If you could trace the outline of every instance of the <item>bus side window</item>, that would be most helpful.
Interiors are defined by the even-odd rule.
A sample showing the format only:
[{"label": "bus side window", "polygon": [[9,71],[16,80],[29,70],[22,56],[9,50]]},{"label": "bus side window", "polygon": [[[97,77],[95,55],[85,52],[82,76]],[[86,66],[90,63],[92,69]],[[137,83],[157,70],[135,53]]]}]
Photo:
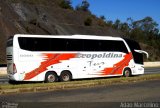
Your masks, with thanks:
[{"label": "bus side window", "polygon": [[26,40],[27,42],[26,38],[22,37],[19,37],[18,40],[19,45],[21,49],[25,50],[29,50],[27,47]]},{"label": "bus side window", "polygon": [[50,49],[48,50],[53,51],[65,51],[66,49],[66,43],[65,39],[55,38],[48,38],[50,39],[50,43],[49,41],[50,45],[49,43]]},{"label": "bus side window", "polygon": [[81,39],[67,39],[66,42],[66,51],[83,51],[83,44],[81,43],[83,43]]},{"label": "bus side window", "polygon": [[100,46],[100,40],[84,40],[83,43],[84,51],[101,51]]},{"label": "bus side window", "polygon": [[107,40],[103,40],[102,42],[101,40],[101,50],[105,51],[109,51],[118,52],[128,53],[128,51],[123,41]]}]

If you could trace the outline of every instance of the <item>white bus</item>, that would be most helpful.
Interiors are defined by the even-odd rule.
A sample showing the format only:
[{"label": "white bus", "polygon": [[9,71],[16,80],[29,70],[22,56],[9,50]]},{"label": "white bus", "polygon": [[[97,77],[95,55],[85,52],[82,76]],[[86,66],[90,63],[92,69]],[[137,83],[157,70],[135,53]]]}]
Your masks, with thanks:
[{"label": "white bus", "polygon": [[8,39],[7,44],[7,66],[8,76],[11,81],[36,81],[55,82],[59,80],[62,81],[69,81],[73,79],[93,78],[113,76],[124,76],[129,77],[127,76],[135,75],[144,74],[143,57],[142,53],[149,54],[146,52],[141,50],[139,44],[133,40],[125,39],[119,37],[99,36],[80,35],[64,36],[59,36],[37,35],[32,35],[16,34],[16,35]]}]

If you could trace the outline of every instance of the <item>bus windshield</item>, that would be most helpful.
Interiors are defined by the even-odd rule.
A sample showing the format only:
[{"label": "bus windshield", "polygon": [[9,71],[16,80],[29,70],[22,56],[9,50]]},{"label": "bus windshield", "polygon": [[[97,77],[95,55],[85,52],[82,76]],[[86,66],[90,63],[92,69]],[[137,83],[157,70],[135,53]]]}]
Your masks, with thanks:
[{"label": "bus windshield", "polygon": [[140,45],[135,41],[129,39],[125,39],[125,40],[130,48],[131,51],[134,59],[134,62],[138,64],[143,64],[143,54],[135,51],[136,50],[141,50]]}]

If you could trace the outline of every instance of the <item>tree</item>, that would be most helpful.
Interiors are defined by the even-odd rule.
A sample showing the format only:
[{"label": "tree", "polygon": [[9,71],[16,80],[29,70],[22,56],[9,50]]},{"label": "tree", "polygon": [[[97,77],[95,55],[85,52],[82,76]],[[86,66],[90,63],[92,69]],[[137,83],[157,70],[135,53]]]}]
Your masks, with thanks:
[{"label": "tree", "polygon": [[127,17],[127,22],[130,29],[134,28],[133,27],[133,25],[132,25],[134,21],[130,16],[128,19]]},{"label": "tree", "polygon": [[[160,57],[158,55],[160,52],[160,31],[158,27],[158,24],[150,17],[146,17],[140,20],[135,21],[131,18],[127,18],[127,21],[125,22],[121,22],[118,18],[114,23],[111,21],[106,21],[107,25],[114,28],[123,33],[123,35],[127,36],[127,37],[137,41],[138,42],[142,43],[143,47],[142,48],[146,47],[145,51],[146,49],[150,54],[150,60],[155,60],[159,59],[160,61]],[[100,17],[99,20],[102,20],[103,18],[104,17]]]},{"label": "tree", "polygon": [[81,10],[81,6],[82,5],[78,4],[75,9],[78,11],[80,11]]},{"label": "tree", "polygon": [[121,23],[120,26],[120,30],[121,30],[126,33],[129,33],[130,29],[128,23],[124,22],[126,23]]},{"label": "tree", "polygon": [[101,20],[105,21],[106,19],[104,15],[101,15],[100,18]]},{"label": "tree", "polygon": [[83,0],[82,3],[82,7],[83,11],[88,11],[88,9],[90,5],[88,1],[87,0]]},{"label": "tree", "polygon": [[102,27],[104,27],[106,24],[106,20],[105,16],[101,15],[103,16],[100,16],[99,20],[98,18],[98,25]]},{"label": "tree", "polygon": [[92,24],[92,18],[91,17],[87,17],[84,22],[84,25],[87,26],[91,26]]},{"label": "tree", "polygon": [[113,21],[109,20],[108,22],[107,20],[107,25],[111,27],[113,26]]},{"label": "tree", "polygon": [[114,28],[116,29],[120,29],[121,22],[118,18],[113,25]]},{"label": "tree", "polygon": [[71,0],[62,0],[59,5],[61,5],[59,6],[65,9],[73,9]]},{"label": "tree", "polygon": [[89,11],[89,7],[90,5],[88,1],[87,0],[83,0],[81,4],[80,6],[80,4],[76,6],[76,10],[77,10],[80,11],[78,10],[83,11]]},{"label": "tree", "polygon": [[133,29],[136,28],[138,28],[145,32],[153,32],[156,28],[157,30],[158,24],[150,17],[145,17],[144,19],[133,22]]}]

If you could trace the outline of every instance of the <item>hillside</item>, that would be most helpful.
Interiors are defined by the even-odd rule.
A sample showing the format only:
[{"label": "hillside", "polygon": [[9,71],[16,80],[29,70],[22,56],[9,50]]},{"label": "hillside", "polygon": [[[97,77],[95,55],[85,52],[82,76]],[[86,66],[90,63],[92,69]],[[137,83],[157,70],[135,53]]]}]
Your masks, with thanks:
[{"label": "hillside", "polygon": [[[63,35],[82,34],[95,35],[99,35],[108,36],[106,35],[115,36],[123,36],[123,33],[108,26],[102,26],[99,18],[98,18],[94,15],[93,15],[89,12],[77,11],[70,9],[64,9],[59,6],[60,0],[12,0],[0,0],[0,52],[0,63],[6,63],[5,52],[6,45],[6,41],[8,37],[17,33],[26,34],[39,34],[44,35],[42,34],[57,35]],[[155,50],[153,51],[151,46],[141,43],[141,46],[144,48],[148,51],[153,53]],[[92,19],[92,24],[89,26],[85,26],[84,21],[88,18]],[[156,55],[152,54],[152,57]]]}]

